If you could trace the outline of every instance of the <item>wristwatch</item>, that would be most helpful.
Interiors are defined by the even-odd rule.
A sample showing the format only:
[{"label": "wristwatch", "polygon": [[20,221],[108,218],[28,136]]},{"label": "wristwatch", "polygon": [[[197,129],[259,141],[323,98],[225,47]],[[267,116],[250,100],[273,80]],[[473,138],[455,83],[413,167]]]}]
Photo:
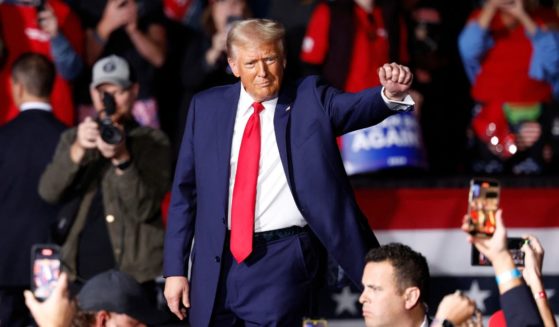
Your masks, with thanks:
[{"label": "wristwatch", "polygon": [[454,324],[448,320],[446,319],[442,320],[437,318],[434,318],[431,324],[432,327],[436,327],[440,326],[445,327],[454,327]]},{"label": "wristwatch", "polygon": [[454,327],[453,323],[446,319],[444,321],[443,319],[442,326],[445,327]]}]

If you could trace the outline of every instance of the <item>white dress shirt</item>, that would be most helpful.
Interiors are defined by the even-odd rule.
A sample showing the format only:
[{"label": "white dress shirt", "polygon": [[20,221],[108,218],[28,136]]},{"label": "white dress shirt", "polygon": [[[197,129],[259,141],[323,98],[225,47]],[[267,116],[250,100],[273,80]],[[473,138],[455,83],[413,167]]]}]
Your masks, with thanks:
[{"label": "white dress shirt", "polygon": [[[267,231],[295,226],[306,226],[306,222],[296,205],[284,172],[276,140],[274,125],[274,116],[278,97],[262,103],[265,109],[260,112],[261,136],[261,150],[257,183],[255,214],[255,232]],[[228,219],[229,230],[231,225],[231,204],[238,159],[243,133],[248,120],[254,110],[252,106],[254,101],[242,86],[234,126],[230,162],[229,198]]]},{"label": "white dress shirt", "polygon": [[[289,186],[281,161],[274,128],[274,116],[278,97],[262,103],[265,109],[260,112],[261,136],[261,148],[257,186],[255,212],[255,221],[254,232],[268,231],[295,226],[304,227],[307,223],[297,207]],[[240,147],[245,127],[254,110],[251,105],[255,102],[241,84],[239,102],[237,108],[233,134],[230,161],[229,198],[228,203],[228,228],[231,229],[231,205]],[[404,110],[414,104],[409,95],[402,101],[391,101],[384,96],[384,88],[381,93],[383,99],[391,110]]]}]

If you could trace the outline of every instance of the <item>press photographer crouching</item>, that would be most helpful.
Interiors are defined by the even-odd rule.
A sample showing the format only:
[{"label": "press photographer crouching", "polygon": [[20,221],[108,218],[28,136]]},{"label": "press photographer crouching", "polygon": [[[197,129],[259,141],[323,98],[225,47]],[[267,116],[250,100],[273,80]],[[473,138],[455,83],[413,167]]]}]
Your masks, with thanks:
[{"label": "press photographer crouching", "polygon": [[103,271],[115,268],[131,275],[150,292],[155,292],[155,279],[162,271],[163,228],[160,209],[161,200],[169,189],[170,179],[170,150],[168,138],[160,130],[139,126],[132,118],[131,109],[138,93],[138,86],[127,62],[118,56],[109,56],[98,61],[94,66],[90,93],[98,116],[94,118],[87,118],[76,128],[70,129],[62,135],[53,160],[42,175],[38,192],[48,202],[63,204],[66,230],[55,229],[57,238],[62,245],[62,256],[71,278],[83,282]]}]

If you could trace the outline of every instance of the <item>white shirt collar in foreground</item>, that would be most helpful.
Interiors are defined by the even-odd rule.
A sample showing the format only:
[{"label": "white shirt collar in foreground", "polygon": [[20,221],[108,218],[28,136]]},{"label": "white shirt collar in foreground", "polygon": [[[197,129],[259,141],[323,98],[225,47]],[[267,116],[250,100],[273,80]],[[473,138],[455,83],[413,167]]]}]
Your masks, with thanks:
[{"label": "white shirt collar in foreground", "polygon": [[52,111],[52,107],[49,103],[41,102],[25,102],[19,108],[21,112],[32,109],[34,109],[46,111]]}]

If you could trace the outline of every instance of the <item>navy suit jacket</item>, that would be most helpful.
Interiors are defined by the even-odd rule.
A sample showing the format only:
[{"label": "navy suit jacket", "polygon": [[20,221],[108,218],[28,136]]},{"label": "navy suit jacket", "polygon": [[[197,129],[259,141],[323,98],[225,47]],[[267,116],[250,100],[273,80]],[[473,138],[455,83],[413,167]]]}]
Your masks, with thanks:
[{"label": "navy suit jacket", "polygon": [[[353,282],[360,285],[365,255],[370,248],[378,246],[378,242],[357,204],[336,143],[336,137],[345,133],[379,123],[394,112],[387,107],[380,94],[380,88],[370,89],[355,94],[343,93],[322,83],[317,77],[307,77],[295,88],[282,88],[275,111],[274,122],[277,143],[283,168],[296,203],[311,229],[327,250],[339,263]],[[227,227],[229,168],[233,129],[237,110],[241,83],[206,90],[195,96],[191,103],[173,184],[165,243],[164,276],[185,276],[188,270],[188,259],[192,255],[192,268],[190,281],[191,323],[194,327],[208,325],[216,293]],[[195,236],[194,244],[191,252],[191,244]]]},{"label": "navy suit jacket", "polygon": [[44,243],[48,241],[50,224],[54,221],[57,208],[48,204],[38,196],[38,181],[46,166],[51,160],[61,133],[67,128],[49,112],[41,110],[27,110],[22,112],[13,120],[0,128],[0,250],[0,286],[28,286],[30,281],[30,254],[31,246],[35,243]]},{"label": "navy suit jacket", "polygon": [[543,327],[544,325],[538,310],[537,305],[534,300],[534,297],[526,283],[511,289],[504,293],[500,297],[501,307],[504,313],[507,327]]}]

